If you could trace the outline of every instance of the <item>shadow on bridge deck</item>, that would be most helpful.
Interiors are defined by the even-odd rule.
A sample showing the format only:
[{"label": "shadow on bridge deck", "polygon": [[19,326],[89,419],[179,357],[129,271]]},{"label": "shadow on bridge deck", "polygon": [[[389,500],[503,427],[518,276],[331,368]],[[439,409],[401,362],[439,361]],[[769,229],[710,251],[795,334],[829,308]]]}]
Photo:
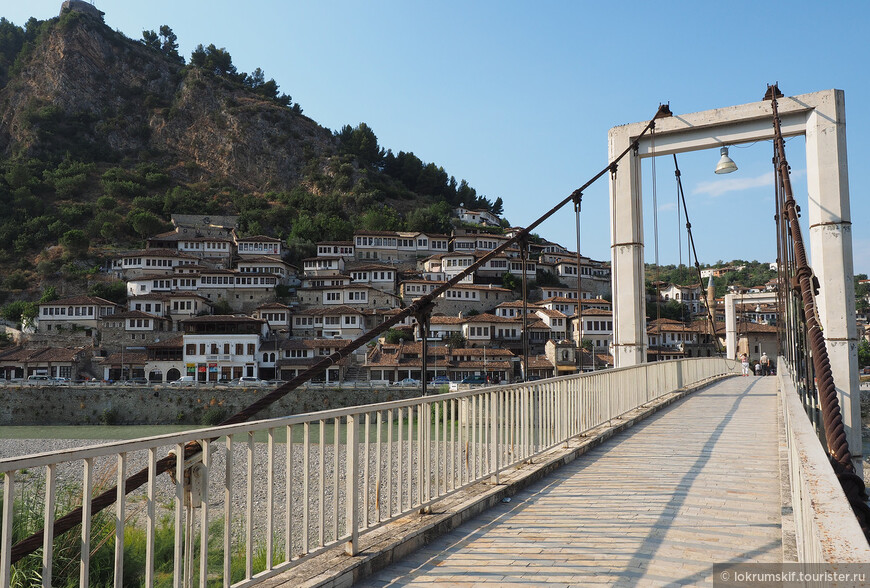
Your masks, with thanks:
[{"label": "shadow on bridge deck", "polygon": [[359,584],[363,586],[470,586],[482,583],[552,585],[711,585],[713,563],[782,562],[782,541],[778,415],[775,378],[733,377],[706,388],[615,437],[515,496],[511,502],[499,505]]}]

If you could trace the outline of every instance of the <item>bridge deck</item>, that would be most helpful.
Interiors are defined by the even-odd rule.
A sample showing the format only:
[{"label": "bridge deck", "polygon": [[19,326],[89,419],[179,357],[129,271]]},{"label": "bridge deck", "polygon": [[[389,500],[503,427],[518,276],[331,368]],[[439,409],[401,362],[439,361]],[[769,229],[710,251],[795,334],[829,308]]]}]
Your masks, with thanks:
[{"label": "bridge deck", "polygon": [[712,564],[730,562],[782,562],[781,506],[776,387],[775,378],[734,377],[707,388],[614,438],[518,495],[363,582],[364,586],[471,586],[485,583],[539,585],[712,585]]}]

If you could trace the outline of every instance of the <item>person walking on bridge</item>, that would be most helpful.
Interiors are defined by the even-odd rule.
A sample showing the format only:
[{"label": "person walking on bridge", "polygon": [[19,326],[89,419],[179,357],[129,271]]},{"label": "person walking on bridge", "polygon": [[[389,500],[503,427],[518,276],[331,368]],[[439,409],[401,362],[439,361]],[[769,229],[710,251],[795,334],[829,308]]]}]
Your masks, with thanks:
[{"label": "person walking on bridge", "polygon": [[745,354],[741,354],[742,376],[749,376],[749,362],[747,354],[743,353]]},{"label": "person walking on bridge", "polygon": [[764,353],[763,351],[760,361],[763,376],[768,376],[770,373],[770,361],[765,351]]}]

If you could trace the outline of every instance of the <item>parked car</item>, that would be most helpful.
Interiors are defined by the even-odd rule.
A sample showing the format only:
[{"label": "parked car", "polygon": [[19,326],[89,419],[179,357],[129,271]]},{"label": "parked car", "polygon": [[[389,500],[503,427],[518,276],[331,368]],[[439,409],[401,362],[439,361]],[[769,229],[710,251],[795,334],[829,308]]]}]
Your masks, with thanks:
[{"label": "parked car", "polygon": [[69,378],[59,377],[52,377],[48,379],[52,383],[56,385],[68,385],[70,384],[70,380]]},{"label": "parked car", "polygon": [[265,385],[272,386],[280,386],[286,383],[286,381],[279,379],[273,379],[265,382]]},{"label": "parked car", "polygon": [[247,387],[260,386],[264,386],[268,384],[260,379],[256,377],[250,376],[243,376],[234,381],[234,385]]},{"label": "parked car", "polygon": [[397,386],[414,387],[421,385],[421,381],[413,378],[406,378],[395,382],[394,381],[394,385]]},{"label": "parked car", "polygon": [[482,385],[487,383],[487,378],[482,375],[475,375],[467,377],[460,382],[464,384]]},{"label": "parked car", "polygon": [[134,377],[119,383],[126,385],[146,385],[149,383],[147,379],[143,377]]},{"label": "parked car", "polygon": [[429,384],[436,385],[449,385],[450,381],[447,376],[442,375],[434,377]]},{"label": "parked car", "polygon": [[195,376],[183,376],[176,381],[169,382],[169,386],[180,387],[195,386],[197,382]]},{"label": "parked car", "polygon": [[30,375],[27,379],[27,384],[41,384],[46,383],[50,380],[49,376],[45,375],[37,374],[33,374],[35,375]]}]

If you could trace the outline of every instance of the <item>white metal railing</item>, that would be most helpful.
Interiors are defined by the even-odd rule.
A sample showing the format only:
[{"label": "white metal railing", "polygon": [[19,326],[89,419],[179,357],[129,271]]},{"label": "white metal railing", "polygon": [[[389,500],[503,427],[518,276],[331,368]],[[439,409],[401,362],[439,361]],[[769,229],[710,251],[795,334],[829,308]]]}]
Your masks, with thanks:
[{"label": "white metal railing", "polygon": [[832,468],[829,460],[796,390],[792,371],[785,358],[779,357],[777,361],[777,377],[781,393],[783,418],[788,449],[788,459],[792,504],[795,521],[796,546],[799,562],[816,563],[870,563],[870,548],[852,509]]},{"label": "white metal railing", "polygon": [[[37,584],[52,585],[54,574],[79,568],[79,585],[122,583],[125,574],[146,587],[171,578],[173,586],[200,585],[222,576],[224,586],[249,586],[344,541],[348,553],[356,553],[359,536],[484,479],[498,483],[499,473],[676,389],[732,371],[733,363],[715,357],[662,362],[546,380],[367,405],[1,460],[0,469],[3,473],[2,538],[0,545],[0,586]],[[68,511],[68,502],[85,503],[103,487],[143,467],[149,471],[146,487],[126,496],[119,492],[113,515],[87,518],[72,549],[52,537],[51,522]],[[178,460],[173,477],[186,483],[177,484],[157,472],[157,460],[171,448],[179,456],[192,440],[201,443],[202,453],[196,460]],[[11,568],[11,546],[46,523],[44,548]],[[103,553],[115,545],[113,558]]]}]

